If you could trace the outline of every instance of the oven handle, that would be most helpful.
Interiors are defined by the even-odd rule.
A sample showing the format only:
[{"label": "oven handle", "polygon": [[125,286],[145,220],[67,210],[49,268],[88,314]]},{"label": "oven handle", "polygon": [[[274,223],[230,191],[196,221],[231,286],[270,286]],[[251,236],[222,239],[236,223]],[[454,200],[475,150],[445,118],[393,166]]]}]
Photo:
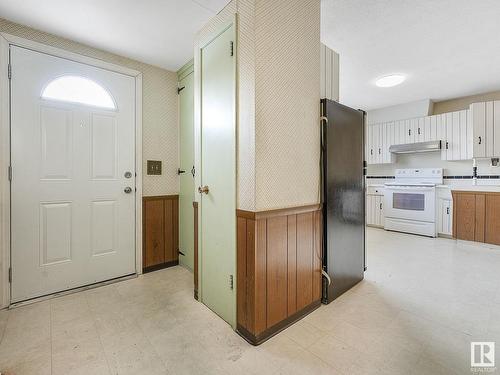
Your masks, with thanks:
[{"label": "oven handle", "polygon": [[385,190],[398,191],[412,191],[417,192],[430,191],[434,191],[435,188],[433,187],[401,187],[403,186],[397,187],[391,186],[387,186],[386,185]]}]

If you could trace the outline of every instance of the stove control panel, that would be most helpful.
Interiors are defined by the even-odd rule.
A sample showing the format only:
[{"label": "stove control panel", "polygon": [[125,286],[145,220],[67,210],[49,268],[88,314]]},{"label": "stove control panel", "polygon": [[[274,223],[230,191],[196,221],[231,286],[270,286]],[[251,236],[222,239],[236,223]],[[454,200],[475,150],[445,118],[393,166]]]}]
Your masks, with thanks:
[{"label": "stove control panel", "polygon": [[443,180],[443,168],[416,168],[414,169],[396,169],[395,173],[395,177],[396,181],[401,182],[406,181],[410,183],[423,183],[442,184]]}]

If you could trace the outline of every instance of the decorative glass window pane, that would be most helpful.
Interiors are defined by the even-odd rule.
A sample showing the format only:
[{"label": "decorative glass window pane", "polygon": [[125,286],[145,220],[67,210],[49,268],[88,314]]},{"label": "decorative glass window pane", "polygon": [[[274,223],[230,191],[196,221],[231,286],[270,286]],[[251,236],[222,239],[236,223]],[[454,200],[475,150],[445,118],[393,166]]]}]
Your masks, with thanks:
[{"label": "decorative glass window pane", "polygon": [[42,98],[47,99],[87,105],[109,109],[116,109],[115,102],[107,90],[97,83],[84,77],[67,75],[55,79],[48,84],[42,92]]}]

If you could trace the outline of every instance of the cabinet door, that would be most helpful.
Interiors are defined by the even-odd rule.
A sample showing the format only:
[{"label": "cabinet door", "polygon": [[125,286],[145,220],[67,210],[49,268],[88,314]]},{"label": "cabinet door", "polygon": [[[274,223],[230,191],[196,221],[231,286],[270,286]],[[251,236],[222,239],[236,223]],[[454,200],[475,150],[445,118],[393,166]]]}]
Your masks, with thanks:
[{"label": "cabinet door", "polygon": [[476,199],[475,194],[454,194],[455,224],[456,232],[455,234],[457,239],[465,240],[474,241],[475,237],[475,230],[476,222],[475,224],[476,213],[475,215],[476,207]]},{"label": "cabinet door", "polygon": [[435,133],[433,136],[431,128],[432,130],[431,122],[432,116],[427,116],[423,119],[424,123],[424,141],[431,141],[435,139]]},{"label": "cabinet door", "polygon": [[494,156],[496,157],[500,156],[500,101],[495,101],[494,104],[494,110],[493,108],[494,116],[494,123],[493,128],[495,129],[494,134],[493,155]]},{"label": "cabinet door", "polygon": [[379,124],[373,124],[372,127],[372,137],[373,157],[373,164],[377,164],[380,162],[379,159],[379,146],[380,130],[379,132],[380,127]]},{"label": "cabinet door", "polygon": [[444,116],[445,121],[446,137],[446,160],[453,160],[454,139],[453,138],[453,117],[452,113],[445,113]]},{"label": "cabinet door", "polygon": [[471,109],[467,110],[467,134],[466,138],[467,148],[467,159],[470,159],[469,160],[473,158],[473,146],[474,140],[473,123]]},{"label": "cabinet door", "polygon": [[380,158],[380,163],[382,164],[386,163],[386,149],[388,141],[387,136],[387,123],[384,123],[380,124],[380,147],[381,151]]},{"label": "cabinet door", "polygon": [[424,117],[416,119],[416,142],[424,142],[425,140],[425,118]]},{"label": "cabinet door", "polygon": [[486,195],[486,207],[485,230],[485,242],[492,244],[500,245],[500,195]]},{"label": "cabinet door", "polygon": [[451,201],[447,199],[439,199],[438,212],[438,233],[448,235],[452,235],[452,213],[451,209],[452,209]]},{"label": "cabinet door", "polygon": [[461,159],[460,154],[461,149],[460,140],[460,113],[458,112],[453,112],[451,113],[452,123],[452,131],[451,154],[451,159],[449,160],[459,160]]},{"label": "cabinet door", "polygon": [[444,114],[434,115],[434,119],[436,130],[436,139],[441,141],[441,158],[442,160],[446,160],[447,148],[446,127],[446,120]]},{"label": "cabinet door", "polygon": [[372,164],[372,157],[373,153],[371,135],[371,126],[367,124],[366,126],[365,137],[365,145],[366,147],[365,156],[368,165]]},{"label": "cabinet door", "polygon": [[485,137],[486,127],[486,103],[483,102],[479,103],[474,103],[470,105],[471,116],[473,128],[473,157],[476,158],[482,157],[486,157]]},{"label": "cabinet door", "polygon": [[485,118],[486,116],[485,129],[485,157],[494,157],[494,128],[493,130],[494,124],[494,102],[486,102],[486,106],[485,111],[486,111]]},{"label": "cabinet door", "polygon": [[390,146],[394,145],[394,122],[391,122],[386,124],[385,130],[385,134],[384,155],[384,163],[392,163],[392,155],[389,150]]},{"label": "cabinet door", "polygon": [[376,197],[375,195],[375,204],[374,208],[375,216],[375,225],[380,226],[381,224],[381,211],[380,207],[381,203],[381,196],[377,195]]},{"label": "cabinet door", "polygon": [[366,224],[369,225],[373,225],[373,213],[372,195],[366,195]]},{"label": "cabinet door", "polygon": [[460,132],[459,141],[460,151],[460,155],[459,159],[462,160],[467,160],[468,158],[467,145],[468,140],[467,139],[467,123],[468,117],[467,110],[461,110],[463,111],[459,111],[459,126]]},{"label": "cabinet door", "polygon": [[407,119],[409,120],[404,120],[405,136],[405,142],[403,142],[407,144],[416,142],[415,141],[415,119]]},{"label": "cabinet door", "polygon": [[379,206],[380,216],[380,226],[383,227],[384,227],[385,223],[384,209],[383,204],[384,206],[384,201],[383,196],[380,196]]}]

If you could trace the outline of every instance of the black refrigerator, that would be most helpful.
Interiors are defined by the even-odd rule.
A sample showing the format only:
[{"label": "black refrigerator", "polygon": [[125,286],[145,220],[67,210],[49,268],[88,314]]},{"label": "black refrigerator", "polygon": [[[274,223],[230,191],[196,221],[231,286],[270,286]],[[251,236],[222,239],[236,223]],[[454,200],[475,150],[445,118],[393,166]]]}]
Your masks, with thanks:
[{"label": "black refrigerator", "polygon": [[323,223],[323,303],[329,303],[351,288],[363,279],[366,267],[365,248],[365,187],[364,134],[365,112],[351,108],[330,100],[321,99],[322,131],[321,145],[322,149]]}]

